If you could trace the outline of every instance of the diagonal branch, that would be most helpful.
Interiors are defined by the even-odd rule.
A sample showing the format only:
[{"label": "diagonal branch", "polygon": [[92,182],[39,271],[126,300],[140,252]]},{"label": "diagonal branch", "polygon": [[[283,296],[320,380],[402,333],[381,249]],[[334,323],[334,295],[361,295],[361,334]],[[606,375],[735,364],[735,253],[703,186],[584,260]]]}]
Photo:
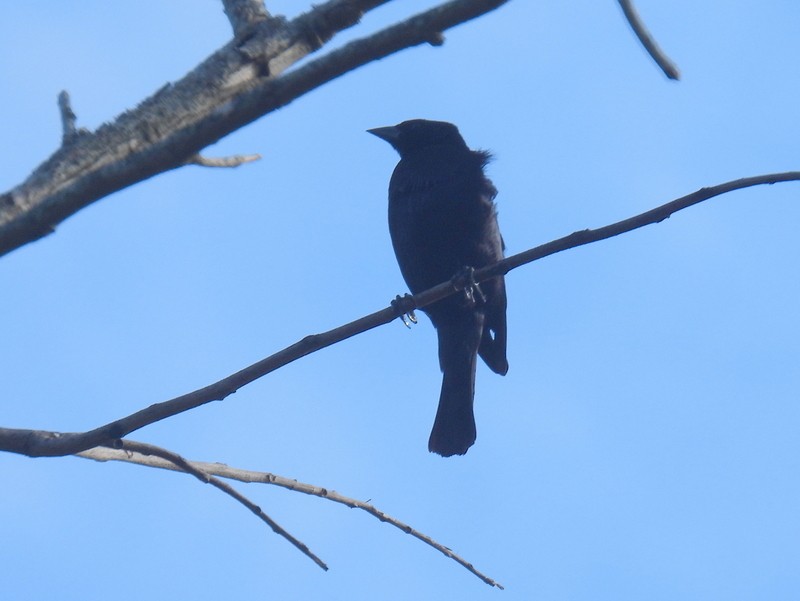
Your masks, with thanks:
[{"label": "diagonal branch", "polygon": [[[93,447],[107,445],[145,426],[213,401],[222,400],[242,387],[271,372],[304,356],[368,330],[390,322],[399,316],[395,306],[391,306],[321,334],[307,336],[298,342],[213,384],[167,401],[157,403],[128,416],[87,432],[77,433],[65,433],[20,429],[0,428],[0,450],[31,456],[60,456],[74,454]],[[477,282],[505,274],[520,266],[562,251],[616,236],[666,219],[676,212],[725,193],[753,186],[800,180],[800,172],[794,171],[739,179],[700,190],[630,218],[593,230],[582,230],[507,258],[499,262],[475,271],[474,276]],[[403,306],[403,310],[426,306],[454,293],[456,289],[452,282],[445,282],[411,297],[411,303]]]},{"label": "diagonal branch", "polygon": [[0,256],[55,231],[53,227],[91,203],[128,186],[185,164],[188,159],[223,137],[345,73],[400,50],[426,43],[440,44],[444,30],[494,10],[509,0],[452,0],[377,33],[355,41],[284,75],[288,68],[324,45],[338,32],[357,24],[364,13],[390,0],[330,0],[289,21],[281,17],[265,17],[249,25],[248,34],[242,40],[238,37],[210,56],[180,81],[165,86],[135,108],[93,132],[87,132],[72,144],[60,148],[17,187],[0,195]]},{"label": "diagonal branch", "polygon": [[[370,504],[340,494],[335,491],[269,473],[234,468],[224,464],[189,461],[184,460],[188,465],[197,469],[203,473],[248,483],[260,483],[269,484],[321,498],[353,508],[358,508],[416,538],[458,563],[489,585],[502,589],[502,585],[476,569],[473,565],[454,553],[448,548],[410,526],[388,515]],[[97,447],[80,452],[77,456],[98,461],[121,461],[151,467],[180,471],[186,471],[174,461],[106,447]],[[125,441],[127,450],[131,441]]]},{"label": "diagonal branch", "polygon": [[153,456],[161,459],[174,470],[183,472],[194,476],[201,481],[212,485],[242,504],[249,509],[270,527],[274,532],[287,540],[324,570],[328,570],[327,565],[304,544],[275,522],[258,506],[226,483],[216,478],[200,464],[188,461],[181,456],[164,448],[149,444],[130,440],[125,440],[116,452],[131,457],[130,453],[136,453],[140,456]]},{"label": "diagonal branch", "polygon": [[659,67],[669,79],[676,80],[680,80],[680,73],[678,68],[660,48],[644,24],[631,0],[618,0],[625,16],[634,32],[644,47]]}]

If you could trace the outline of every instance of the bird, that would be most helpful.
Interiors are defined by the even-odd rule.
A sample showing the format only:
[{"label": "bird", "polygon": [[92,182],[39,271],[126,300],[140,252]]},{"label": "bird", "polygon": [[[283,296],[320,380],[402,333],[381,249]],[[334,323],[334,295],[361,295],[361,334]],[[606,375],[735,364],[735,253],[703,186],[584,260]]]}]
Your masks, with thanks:
[{"label": "bird", "polygon": [[[413,295],[452,279],[470,268],[477,269],[503,259],[505,245],[499,229],[495,199],[498,192],[483,170],[492,157],[488,151],[470,149],[456,126],[449,122],[413,119],[391,126],[366,130],[389,143],[401,155],[390,179],[388,197],[388,219],[390,236],[401,274]],[[445,457],[464,455],[474,443],[477,435],[473,409],[477,355],[495,374],[507,374],[507,301],[504,277],[498,276],[454,294],[423,308],[437,331],[439,363],[443,376],[438,406],[428,445],[429,451]]]}]

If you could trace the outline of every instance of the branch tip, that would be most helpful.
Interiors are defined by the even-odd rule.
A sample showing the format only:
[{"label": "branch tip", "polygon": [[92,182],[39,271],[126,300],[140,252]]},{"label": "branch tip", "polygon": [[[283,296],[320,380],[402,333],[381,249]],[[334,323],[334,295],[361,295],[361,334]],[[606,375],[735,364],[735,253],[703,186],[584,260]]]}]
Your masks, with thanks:
[{"label": "branch tip", "polygon": [[618,0],[619,3],[628,22],[636,35],[646,50],[666,76],[668,78],[676,81],[680,79],[680,72],[678,68],[664,53],[657,44],[641,19],[631,0]]}]

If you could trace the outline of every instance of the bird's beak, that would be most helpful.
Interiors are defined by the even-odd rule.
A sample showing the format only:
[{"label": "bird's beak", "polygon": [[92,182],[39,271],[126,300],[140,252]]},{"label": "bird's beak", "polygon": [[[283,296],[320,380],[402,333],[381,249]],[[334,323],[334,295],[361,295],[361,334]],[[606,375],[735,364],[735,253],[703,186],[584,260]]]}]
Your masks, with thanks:
[{"label": "bird's beak", "polygon": [[394,146],[399,139],[400,133],[396,126],[389,126],[385,127],[381,127],[367,130],[367,132],[372,134],[384,140]]}]

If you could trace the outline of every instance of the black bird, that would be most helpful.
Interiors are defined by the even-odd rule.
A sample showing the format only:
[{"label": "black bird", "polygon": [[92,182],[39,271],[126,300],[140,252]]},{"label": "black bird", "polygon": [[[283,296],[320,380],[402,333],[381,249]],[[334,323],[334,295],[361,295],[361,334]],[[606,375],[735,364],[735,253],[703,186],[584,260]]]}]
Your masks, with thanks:
[{"label": "black bird", "polygon": [[[469,267],[480,268],[503,258],[504,245],[499,229],[494,201],[497,191],[483,170],[491,158],[489,152],[470,150],[455,125],[445,122],[414,119],[392,126],[367,130],[391,144],[401,157],[389,183],[389,228],[393,246],[401,272],[412,293],[417,293],[451,279]],[[464,455],[476,439],[473,403],[477,354],[496,374],[505,375],[508,369],[506,354],[506,296],[504,278],[498,277],[479,284],[479,289],[455,294],[424,308],[438,332],[440,367],[444,375],[437,413],[428,444],[429,451],[445,456]]]}]

